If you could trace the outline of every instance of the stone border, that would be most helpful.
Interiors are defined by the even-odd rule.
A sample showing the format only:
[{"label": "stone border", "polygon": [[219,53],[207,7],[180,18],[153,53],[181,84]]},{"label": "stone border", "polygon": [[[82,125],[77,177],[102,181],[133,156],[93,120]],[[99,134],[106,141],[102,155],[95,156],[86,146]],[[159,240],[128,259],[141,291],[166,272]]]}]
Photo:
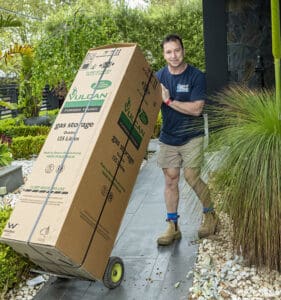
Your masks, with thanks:
[{"label": "stone border", "polygon": [[14,191],[18,188],[24,183],[22,171],[22,166],[15,166],[10,165],[0,168],[0,187],[6,187],[6,193],[10,193]]}]

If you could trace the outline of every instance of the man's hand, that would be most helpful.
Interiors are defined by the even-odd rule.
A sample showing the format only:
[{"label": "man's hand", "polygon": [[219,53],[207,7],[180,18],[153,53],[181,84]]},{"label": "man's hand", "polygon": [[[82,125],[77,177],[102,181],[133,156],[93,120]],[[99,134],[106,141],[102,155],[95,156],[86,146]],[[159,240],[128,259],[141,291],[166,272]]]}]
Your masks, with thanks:
[{"label": "man's hand", "polygon": [[163,103],[164,103],[171,108],[177,111],[188,115],[199,116],[202,114],[203,107],[205,102],[204,100],[200,100],[185,102],[177,101],[175,98],[173,101],[170,99],[170,95],[169,90],[165,88],[166,87],[162,84],[161,83],[162,93],[162,99]]},{"label": "man's hand", "polygon": [[167,90],[163,84],[161,84],[162,92],[162,100],[165,104],[168,98],[169,100],[170,98],[170,94],[168,88]]}]

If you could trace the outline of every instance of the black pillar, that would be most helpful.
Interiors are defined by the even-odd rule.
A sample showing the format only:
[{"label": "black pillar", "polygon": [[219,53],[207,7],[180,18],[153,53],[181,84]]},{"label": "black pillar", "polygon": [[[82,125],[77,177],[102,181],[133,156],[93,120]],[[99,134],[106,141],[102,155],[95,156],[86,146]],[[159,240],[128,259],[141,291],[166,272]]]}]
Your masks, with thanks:
[{"label": "black pillar", "polygon": [[227,48],[227,29],[226,27],[227,21],[226,17],[225,0],[203,0],[203,15],[204,37],[205,54],[206,68],[207,90],[208,97],[220,90],[226,86],[228,81],[228,71]]}]

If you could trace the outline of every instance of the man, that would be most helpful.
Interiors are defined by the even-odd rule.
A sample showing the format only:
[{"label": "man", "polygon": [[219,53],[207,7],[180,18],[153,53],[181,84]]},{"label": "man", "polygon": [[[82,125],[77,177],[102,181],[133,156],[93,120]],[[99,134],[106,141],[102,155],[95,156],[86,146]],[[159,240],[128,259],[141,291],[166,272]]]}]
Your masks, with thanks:
[{"label": "man", "polygon": [[204,220],[197,235],[201,238],[214,234],[218,220],[211,203],[209,190],[207,186],[200,178],[200,166],[202,157],[203,143],[203,121],[202,112],[205,101],[204,101],[206,86],[205,77],[203,73],[194,67],[188,64],[184,60],[184,48],[182,40],[178,35],[173,34],[165,37],[161,45],[163,50],[163,54],[167,64],[165,67],[158,71],[156,75],[162,85],[162,93],[163,103],[161,107],[162,117],[162,126],[159,139],[160,143],[160,149],[158,159],[158,165],[162,168],[165,179],[165,189],[164,193],[167,212],[168,229],[160,236],[157,241],[159,245],[170,245],[173,241],[181,238],[181,233],[178,224],[178,214],[179,190],[178,186],[180,175],[180,168],[183,167],[185,179],[195,192],[203,205]]}]

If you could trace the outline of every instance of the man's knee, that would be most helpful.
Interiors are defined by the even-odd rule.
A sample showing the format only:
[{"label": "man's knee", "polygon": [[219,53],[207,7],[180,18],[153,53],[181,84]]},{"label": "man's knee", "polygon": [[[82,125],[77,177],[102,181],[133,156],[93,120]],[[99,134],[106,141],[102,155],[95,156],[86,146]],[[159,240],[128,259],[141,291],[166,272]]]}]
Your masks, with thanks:
[{"label": "man's knee", "polygon": [[187,182],[191,187],[195,187],[198,182],[198,181],[200,178],[200,171],[199,169],[191,168],[186,168],[184,171],[184,175],[185,179]]},{"label": "man's knee", "polygon": [[163,171],[165,175],[165,180],[166,186],[172,187],[176,187],[178,185],[180,174],[178,170],[176,169],[164,169]]}]

